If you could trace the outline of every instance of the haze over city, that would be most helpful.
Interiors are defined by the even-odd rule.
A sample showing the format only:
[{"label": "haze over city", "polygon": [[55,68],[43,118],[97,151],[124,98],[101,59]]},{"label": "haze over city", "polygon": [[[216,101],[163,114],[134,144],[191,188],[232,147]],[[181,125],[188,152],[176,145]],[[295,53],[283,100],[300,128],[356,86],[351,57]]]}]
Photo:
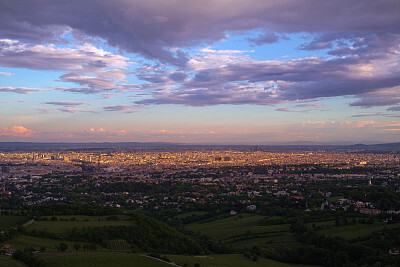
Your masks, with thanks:
[{"label": "haze over city", "polygon": [[254,0],[244,1],[229,0],[219,1],[167,1],[163,0],[137,1],[114,0],[14,1],[0,0],[0,142],[14,141],[45,142],[125,142],[228,143],[285,143],[301,141],[328,143],[386,143],[399,141],[400,121],[400,4],[399,0],[277,1]]}]

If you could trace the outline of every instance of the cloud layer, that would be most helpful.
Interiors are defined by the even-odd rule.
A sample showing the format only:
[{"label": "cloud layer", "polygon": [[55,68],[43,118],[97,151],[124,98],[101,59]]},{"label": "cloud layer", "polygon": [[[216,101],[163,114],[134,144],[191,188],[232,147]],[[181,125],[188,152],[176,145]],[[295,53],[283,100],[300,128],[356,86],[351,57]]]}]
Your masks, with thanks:
[{"label": "cloud layer", "polygon": [[9,128],[3,127],[5,128],[0,128],[0,136],[4,136],[19,137],[27,137],[32,136],[35,132],[22,126],[13,126]]},{"label": "cloud layer", "polygon": [[[267,42],[273,40],[273,32],[291,33],[296,32],[311,32],[315,33],[336,32],[370,32],[389,31],[398,32],[400,21],[400,3],[396,0],[367,0],[361,2],[357,0],[337,0],[334,4],[327,1],[311,0],[300,1],[292,0],[274,2],[261,0],[242,1],[236,0],[214,1],[210,0],[202,1],[193,0],[181,1],[160,0],[138,1],[115,0],[111,2],[106,0],[67,0],[61,1],[43,0],[34,2],[27,0],[1,2],[0,16],[0,31],[5,38],[29,40],[38,42],[58,40],[65,31],[72,30],[76,38],[101,37],[111,45],[152,58],[178,65],[184,64],[188,57],[180,50],[172,51],[167,48],[192,46],[199,43],[211,43],[225,38],[227,32],[249,31],[259,28],[268,30],[266,34],[256,40]],[[313,45],[309,47],[321,48],[321,45]]]},{"label": "cloud layer", "polygon": [[[267,1],[263,0],[178,1],[172,0],[84,0],[20,0],[16,1],[0,0],[0,102],[8,107],[15,118],[10,118],[8,124],[0,125],[2,137],[14,134],[33,134],[29,130],[15,124],[25,125],[31,118],[22,113],[27,111],[29,106],[41,119],[76,118],[114,117],[122,127],[127,117],[135,118],[137,114],[115,116],[122,113],[135,113],[149,107],[143,116],[156,123],[163,114],[156,112],[169,112],[169,107],[158,107],[162,105],[178,105],[185,110],[194,110],[185,106],[200,107],[223,105],[235,106],[240,105],[258,105],[251,108],[267,110],[284,117],[308,116],[329,109],[324,101],[337,100],[349,110],[363,112],[346,115],[356,117],[378,117],[382,119],[397,118],[400,108],[400,0],[338,0],[334,1],[298,0]],[[369,124],[359,127],[352,124],[323,122],[322,127],[348,129],[378,129]],[[99,137],[118,136],[116,132],[92,129],[72,136]],[[304,129],[319,129],[315,123],[300,125]],[[194,120],[201,118],[200,112],[209,108],[196,108]],[[190,130],[175,131],[174,135],[189,135]],[[162,137],[171,131],[152,133]],[[12,107],[14,103],[24,108],[18,111]],[[23,93],[26,102],[15,98]],[[332,111],[333,120],[337,113]],[[273,54],[280,49],[279,55]]]}]

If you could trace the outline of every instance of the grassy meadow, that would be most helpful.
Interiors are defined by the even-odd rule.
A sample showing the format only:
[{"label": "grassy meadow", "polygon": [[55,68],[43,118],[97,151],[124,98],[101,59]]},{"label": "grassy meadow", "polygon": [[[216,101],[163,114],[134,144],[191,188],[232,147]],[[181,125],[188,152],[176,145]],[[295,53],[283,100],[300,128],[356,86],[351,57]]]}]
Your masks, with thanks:
[{"label": "grassy meadow", "polygon": [[0,267],[25,267],[27,266],[23,263],[19,261],[15,260],[12,258],[8,256],[0,255]]},{"label": "grassy meadow", "polygon": [[97,253],[74,255],[65,255],[53,257],[45,259],[46,265],[50,267],[119,267],[123,266],[142,267],[167,267],[171,265],[157,260],[140,255],[125,253],[112,252],[112,253],[105,252],[103,253]]},{"label": "grassy meadow", "polygon": [[17,225],[25,223],[28,219],[28,218],[24,216],[6,215],[0,215],[0,231],[4,231],[17,226]]}]

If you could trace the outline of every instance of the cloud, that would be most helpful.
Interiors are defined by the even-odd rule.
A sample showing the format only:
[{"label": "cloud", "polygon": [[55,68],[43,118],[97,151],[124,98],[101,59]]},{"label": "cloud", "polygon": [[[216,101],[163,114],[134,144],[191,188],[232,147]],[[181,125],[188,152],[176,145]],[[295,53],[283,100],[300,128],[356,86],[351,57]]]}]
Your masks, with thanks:
[{"label": "cloud", "polygon": [[15,74],[7,72],[0,72],[0,76],[11,76],[15,75]]},{"label": "cloud", "polygon": [[125,68],[131,64],[128,58],[99,49],[92,45],[86,44],[82,46],[69,48],[70,47],[57,47],[51,44],[43,45],[22,43],[18,41],[4,39],[0,41],[0,65],[5,67],[20,68],[24,68],[36,70],[51,70],[70,71],[61,76],[58,81],[67,82],[72,82],[84,88],[64,88],[65,91],[84,93],[98,93],[107,90],[121,90],[122,86],[116,84],[120,82],[125,82],[126,73]]},{"label": "cloud", "polygon": [[[395,86],[395,87],[378,89],[375,91],[359,95],[359,100],[354,102],[349,105],[351,106],[357,106],[361,107],[366,108],[377,106],[385,106],[396,105],[400,103],[400,86]],[[395,111],[397,110],[393,109],[390,108],[387,110],[391,111]]]},{"label": "cloud", "polygon": [[48,109],[37,109],[37,111],[41,114],[49,114],[53,113],[53,111]]},{"label": "cloud", "polygon": [[325,106],[323,104],[315,103],[306,103],[302,104],[299,104],[295,105],[296,107],[303,108],[318,108],[316,109],[321,108]]},{"label": "cloud", "polygon": [[125,111],[125,113],[132,113],[137,112],[133,109],[136,109],[140,106],[138,105],[131,105],[121,104],[123,105],[109,106],[104,107],[102,108],[106,111]]},{"label": "cloud", "polygon": [[113,80],[98,78],[100,77],[88,76],[80,75],[76,73],[69,73],[64,75],[60,76],[60,81],[77,83],[78,84],[84,86],[88,86],[88,88],[101,88],[101,90],[108,89],[114,89],[119,87],[115,86],[114,82]]},{"label": "cloud", "polygon": [[311,100],[324,97],[349,96],[354,96],[362,98],[351,105],[356,106],[365,106],[369,104],[364,99],[372,100],[378,96],[382,98],[381,102],[375,101],[375,105],[382,105],[386,100],[391,102],[387,104],[396,104],[397,100],[392,96],[398,92],[400,69],[400,64],[397,54],[379,53],[372,59],[365,59],[355,56],[336,58],[307,58],[282,61],[265,61],[253,59],[246,55],[239,54],[235,51],[231,52],[227,51],[220,52],[210,49],[203,49],[201,53],[197,54],[189,61],[188,66],[191,71],[192,76],[179,83],[168,78],[165,71],[159,69],[151,74],[139,74],[138,77],[150,83],[142,85],[142,89],[153,90],[151,98],[140,100],[135,103],[148,104],[182,104],[190,106],[202,106],[224,104],[250,104],[269,105],[278,103]]},{"label": "cloud", "polygon": [[5,67],[20,68],[24,68],[36,70],[53,70],[72,71],[81,73],[94,72],[100,72],[101,70],[109,68],[115,70],[102,73],[104,75],[111,75],[115,72],[126,67],[130,64],[128,58],[105,51],[88,44],[75,48],[59,47],[49,44],[44,45],[24,43],[17,41],[6,39],[0,40],[0,64]]},{"label": "cloud", "polygon": [[103,128],[97,128],[99,129],[91,128],[88,130],[86,130],[81,133],[76,133],[76,135],[80,135],[96,137],[101,137],[108,138],[120,136],[124,136],[128,134],[128,131],[124,130],[107,130]]},{"label": "cloud", "polygon": [[54,89],[63,91],[68,92],[82,94],[91,94],[104,93],[102,92],[106,91],[100,88],[96,88],[80,87],[82,88],[76,87],[55,87]]},{"label": "cloud", "polygon": [[153,92],[152,99],[145,99],[136,101],[135,103],[140,104],[180,104],[190,106],[204,106],[226,104],[240,105],[243,104],[274,104],[279,102],[274,96],[274,89],[269,88],[265,85],[256,83],[243,85],[239,84],[231,83],[219,89],[217,88],[186,89],[172,90],[165,90]]},{"label": "cloud", "polygon": [[75,113],[79,111],[73,109],[67,108],[62,108],[60,109],[56,109],[59,111],[65,113]]},{"label": "cloud", "polygon": [[302,110],[300,111],[296,110],[292,110],[288,108],[278,108],[274,110],[278,111],[287,112],[300,113],[309,112],[306,110]]},{"label": "cloud", "polygon": [[385,117],[400,118],[400,115],[390,114],[385,113],[381,113],[377,112],[379,113],[362,114],[353,115],[352,117],[356,117],[354,118],[361,117]]},{"label": "cloud", "polygon": [[[134,104],[180,104],[190,106],[204,106],[224,104],[246,104],[269,105],[310,100],[326,97],[351,96],[359,99],[350,105],[362,107],[398,105],[400,98],[396,92],[400,84],[399,44],[400,40],[400,5],[398,0],[370,0],[360,1],[337,0],[333,4],[328,1],[310,0],[299,1],[227,0],[222,2],[207,0],[168,1],[162,0],[136,1],[116,0],[111,2],[104,0],[62,0],[58,1],[44,0],[37,2],[21,0],[4,2],[0,11],[0,63],[4,67],[65,71],[56,81],[75,84],[75,86],[56,88],[68,92],[85,94],[122,92],[133,90],[150,95],[143,99],[137,100]],[[297,48],[310,51],[326,49],[328,56],[323,58],[305,58],[281,61],[275,60],[255,60],[250,54],[254,51],[218,50],[211,46],[235,34],[248,34],[252,30],[261,34],[245,39],[257,45],[278,42],[294,33],[304,35],[304,43]],[[127,57],[123,56],[126,51],[155,61],[141,60],[142,65],[132,72],[128,73],[127,68],[133,64]],[[118,111],[134,112],[130,105],[104,106],[105,111]],[[0,92],[33,92],[26,89],[3,87]],[[142,82],[132,85],[125,81],[127,74],[133,75]],[[197,47],[204,47],[193,56],[188,52]],[[111,52],[96,48],[95,44],[110,48]],[[315,107],[298,106],[296,108],[319,108]]]},{"label": "cloud", "polygon": [[0,93],[13,93],[24,94],[28,94],[36,92],[44,91],[44,89],[31,88],[23,87],[0,87]]},{"label": "cloud", "polygon": [[123,50],[140,54],[148,58],[183,66],[187,61],[187,55],[180,49],[169,49],[194,46],[200,43],[212,43],[225,38],[227,32],[240,32],[259,29],[267,29],[273,32],[293,33],[298,32],[372,32],[387,31],[398,32],[400,21],[399,14],[400,6],[397,0],[376,1],[376,0],[357,1],[337,0],[334,4],[324,1],[312,0],[298,1],[294,0],[274,2],[259,0],[244,1],[238,0],[228,0],[221,3],[212,0],[200,1],[195,0],[179,1],[152,0],[148,1],[134,1],[116,0],[111,2],[104,0],[70,1],[72,0],[56,1],[47,0],[34,2],[26,0],[4,2],[0,13],[1,37],[41,42],[66,41],[61,37],[69,30],[76,39],[101,38],[105,40],[111,45]]},{"label": "cloud", "polygon": [[268,32],[268,31],[261,34],[254,38],[247,38],[247,40],[256,44],[256,45],[260,45],[274,43],[278,42],[279,38],[279,36],[273,32]]},{"label": "cloud", "polygon": [[395,127],[400,126],[400,123],[398,122],[393,121],[389,122],[383,122],[371,120],[367,120],[369,121],[307,121],[302,123],[301,126],[302,128],[319,129],[333,129],[356,128],[378,128]]},{"label": "cloud", "polygon": [[27,137],[32,136],[35,132],[22,126],[13,126],[9,128],[3,127],[5,128],[0,128],[0,136],[8,136],[23,137]]},{"label": "cloud", "polygon": [[[295,108],[299,108],[302,110],[295,110],[287,108],[284,107],[275,109],[277,111],[289,112],[302,113],[309,112],[324,107],[324,105],[323,104],[315,103],[302,103],[304,104],[300,104],[294,105]],[[304,108],[309,108],[307,109],[302,109]],[[320,111],[322,111],[321,109]]]},{"label": "cloud", "polygon": [[400,106],[394,106],[389,108],[388,107],[387,111],[400,111]]},{"label": "cloud", "polygon": [[66,106],[66,107],[68,106],[72,106],[76,107],[75,106],[87,105],[90,103],[85,102],[69,101],[48,101],[50,102],[45,102],[43,103],[49,105]]}]

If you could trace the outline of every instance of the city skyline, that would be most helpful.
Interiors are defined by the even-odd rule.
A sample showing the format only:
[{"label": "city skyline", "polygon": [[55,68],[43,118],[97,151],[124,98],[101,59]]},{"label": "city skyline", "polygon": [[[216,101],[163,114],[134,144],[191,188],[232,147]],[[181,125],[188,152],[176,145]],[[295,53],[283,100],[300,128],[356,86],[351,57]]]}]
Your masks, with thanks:
[{"label": "city skyline", "polygon": [[399,142],[400,121],[400,2],[395,0],[369,1],[268,1],[256,0],[243,2],[234,0],[214,1],[106,1],[100,0],[70,1],[0,1],[0,142],[15,141],[44,142],[129,142],[220,143],[286,143],[295,141],[373,143]]}]

